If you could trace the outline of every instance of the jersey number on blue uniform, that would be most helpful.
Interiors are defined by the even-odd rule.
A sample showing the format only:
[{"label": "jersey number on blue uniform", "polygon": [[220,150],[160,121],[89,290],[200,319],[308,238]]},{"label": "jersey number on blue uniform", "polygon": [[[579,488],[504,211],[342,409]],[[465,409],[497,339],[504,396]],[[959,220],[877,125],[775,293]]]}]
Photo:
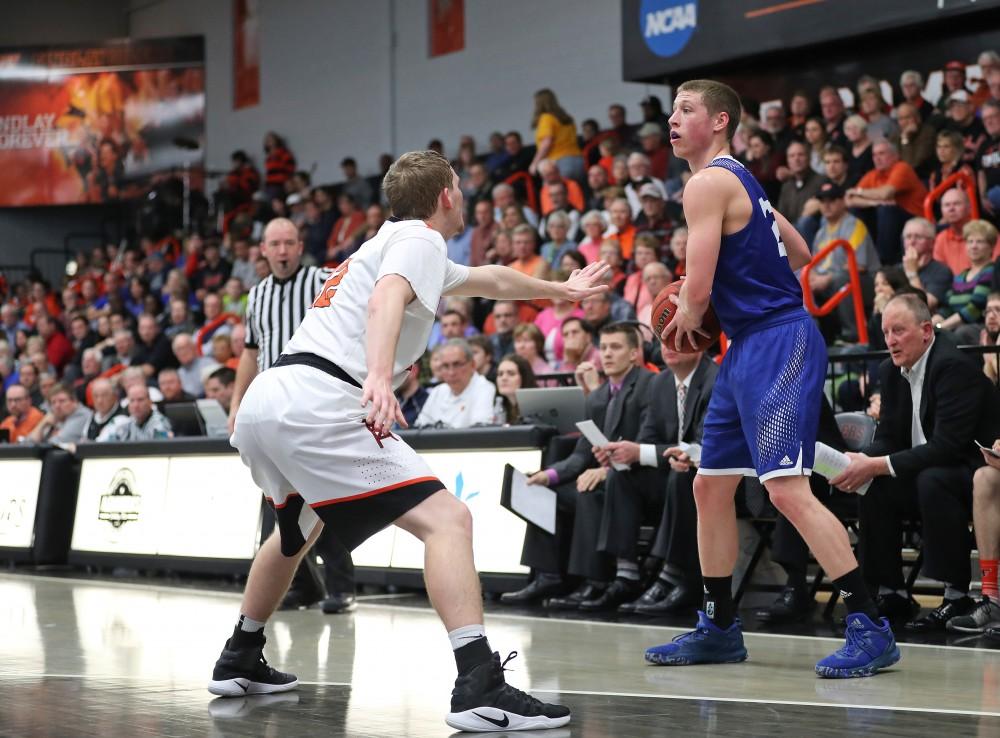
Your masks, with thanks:
[{"label": "jersey number on blue uniform", "polygon": [[758,202],[763,212],[765,218],[772,216],[771,229],[777,243],[780,257],[787,257],[786,248],[781,239],[779,226],[774,216],[774,211],[769,201],[764,198],[759,198]]}]

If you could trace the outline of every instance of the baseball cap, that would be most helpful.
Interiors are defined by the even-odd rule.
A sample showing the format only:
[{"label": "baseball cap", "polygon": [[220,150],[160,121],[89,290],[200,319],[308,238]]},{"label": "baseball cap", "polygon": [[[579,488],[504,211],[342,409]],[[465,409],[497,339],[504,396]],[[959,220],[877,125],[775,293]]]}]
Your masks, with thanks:
[{"label": "baseball cap", "polygon": [[970,97],[967,91],[963,90],[957,90],[948,97],[947,104],[950,105],[957,102],[965,104],[970,101]]},{"label": "baseball cap", "polygon": [[957,60],[953,60],[948,62],[943,66],[946,71],[960,71],[965,72],[967,66],[962,62]]},{"label": "baseball cap", "polygon": [[844,189],[839,185],[831,180],[825,180],[821,185],[816,195],[817,199],[824,200],[829,200],[838,199],[844,197],[845,195]]},{"label": "baseball cap", "polygon": [[666,199],[665,194],[660,186],[653,182],[649,182],[642,185],[639,190],[639,195],[640,199],[644,197],[653,197],[662,200]]},{"label": "baseball cap", "polygon": [[663,130],[657,123],[652,122],[648,122],[639,127],[638,136],[641,138],[649,136],[660,135],[662,136]]}]

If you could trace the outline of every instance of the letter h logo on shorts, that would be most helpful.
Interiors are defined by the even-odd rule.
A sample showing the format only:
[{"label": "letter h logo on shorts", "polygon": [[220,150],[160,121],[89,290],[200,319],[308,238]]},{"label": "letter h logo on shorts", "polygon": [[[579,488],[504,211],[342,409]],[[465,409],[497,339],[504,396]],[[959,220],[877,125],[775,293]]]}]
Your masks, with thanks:
[{"label": "letter h logo on shorts", "polygon": [[366,420],[361,421],[372,435],[379,447],[380,448],[384,448],[382,441],[388,439],[398,441],[399,439],[390,432],[392,431],[384,430],[380,431],[376,430],[373,424],[369,424]]}]

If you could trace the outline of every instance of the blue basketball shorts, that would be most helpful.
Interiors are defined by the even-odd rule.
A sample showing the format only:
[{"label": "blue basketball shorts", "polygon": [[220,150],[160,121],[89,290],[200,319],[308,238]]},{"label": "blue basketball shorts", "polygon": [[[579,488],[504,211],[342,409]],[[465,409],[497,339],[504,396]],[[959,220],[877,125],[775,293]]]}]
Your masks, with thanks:
[{"label": "blue basketball shorts", "polygon": [[809,316],[742,335],[730,345],[715,382],[706,416],[699,474],[757,476],[763,482],[775,477],[810,474],[813,463],[821,400],[827,365],[826,347],[821,335]]}]

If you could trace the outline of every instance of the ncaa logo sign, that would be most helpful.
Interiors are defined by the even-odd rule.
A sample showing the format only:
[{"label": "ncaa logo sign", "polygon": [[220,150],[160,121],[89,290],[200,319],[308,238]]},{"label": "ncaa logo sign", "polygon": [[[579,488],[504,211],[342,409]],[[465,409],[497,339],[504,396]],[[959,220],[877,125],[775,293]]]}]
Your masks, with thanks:
[{"label": "ncaa logo sign", "polygon": [[642,0],[640,8],[640,27],[645,43],[654,54],[665,57],[673,56],[680,52],[689,41],[697,26],[697,0]]}]

